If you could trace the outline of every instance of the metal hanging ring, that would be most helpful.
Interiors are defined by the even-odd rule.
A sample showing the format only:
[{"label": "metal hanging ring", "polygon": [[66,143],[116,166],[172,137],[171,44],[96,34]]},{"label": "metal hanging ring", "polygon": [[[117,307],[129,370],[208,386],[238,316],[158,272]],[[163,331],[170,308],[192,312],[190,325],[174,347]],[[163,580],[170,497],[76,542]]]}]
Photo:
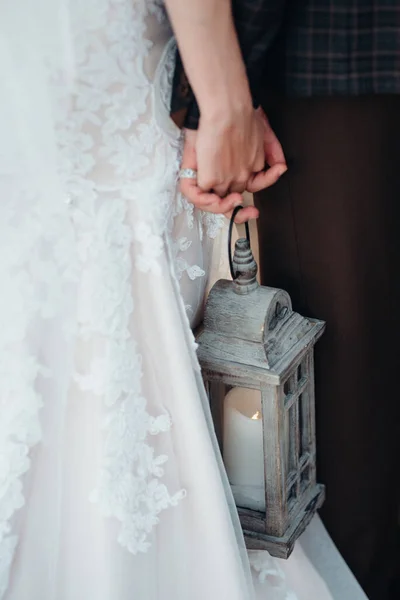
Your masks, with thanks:
[{"label": "metal hanging ring", "polygon": [[[232,253],[232,233],[234,221],[236,216],[240,210],[244,208],[241,204],[240,206],[235,207],[232,213],[229,226],[228,235],[228,251],[229,261],[230,273],[233,280],[237,279],[236,278],[236,274],[234,271]],[[246,237],[250,246],[250,234],[248,222],[245,222]]]}]

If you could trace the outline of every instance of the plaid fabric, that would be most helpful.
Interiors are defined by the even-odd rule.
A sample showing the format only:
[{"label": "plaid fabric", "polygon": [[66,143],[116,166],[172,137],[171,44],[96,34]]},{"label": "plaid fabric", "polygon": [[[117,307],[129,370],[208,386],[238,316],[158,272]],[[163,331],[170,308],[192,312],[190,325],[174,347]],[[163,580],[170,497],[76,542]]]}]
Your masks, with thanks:
[{"label": "plaid fabric", "polygon": [[[290,96],[345,95],[400,93],[400,0],[233,0],[233,13],[254,99],[257,104],[261,87],[281,92]],[[195,129],[198,124],[199,112],[190,85],[185,99],[180,94],[176,82],[180,79],[185,78],[181,64],[178,59],[171,105],[172,111],[185,107],[187,111],[185,125]]]},{"label": "plaid fabric", "polygon": [[281,28],[285,12],[285,0],[232,0],[232,7],[233,16],[243,56],[246,66],[251,90],[256,103],[263,83],[262,73],[268,51]]},{"label": "plaid fabric", "polygon": [[296,0],[287,4],[279,51],[282,55],[282,74],[280,79],[282,91],[294,96],[379,94],[384,93],[400,93],[400,0]]}]

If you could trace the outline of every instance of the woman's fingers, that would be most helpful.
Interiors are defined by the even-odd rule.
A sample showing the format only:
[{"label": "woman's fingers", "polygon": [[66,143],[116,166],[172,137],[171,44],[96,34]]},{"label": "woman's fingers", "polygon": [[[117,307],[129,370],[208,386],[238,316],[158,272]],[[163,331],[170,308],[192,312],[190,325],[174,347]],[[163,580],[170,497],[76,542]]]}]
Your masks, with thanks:
[{"label": "woman's fingers", "polygon": [[[217,192],[221,190],[209,191],[202,190],[195,178],[182,178],[180,181],[180,189],[182,193],[187,199],[190,202],[200,209],[208,212],[212,212],[218,214],[225,214],[231,211],[237,206],[243,204],[243,199],[240,193],[235,192],[227,194],[227,187],[223,188],[221,195]],[[186,131],[183,153],[181,169],[188,169],[197,172],[196,143],[196,132],[192,131]]]},{"label": "woman's fingers", "polygon": [[286,164],[286,160],[282,146],[270,125],[266,115],[262,111],[262,115],[264,126],[264,147],[265,157],[266,163],[272,167],[273,165],[278,164]]},{"label": "woman's fingers", "polygon": [[221,198],[227,197],[228,191],[232,191],[234,190],[229,190],[229,184],[230,183],[226,182],[222,184],[211,184],[209,188],[207,188],[211,190]]},{"label": "woman's fingers", "polygon": [[241,194],[246,191],[247,183],[247,178],[245,179],[239,179],[236,183],[232,184],[230,188],[230,192],[240,193]]},{"label": "woman's fingers", "polygon": [[[238,206],[243,204],[243,199],[240,193],[231,193],[227,196],[221,199],[216,193],[204,192],[197,186],[195,179],[181,179],[180,189],[182,193],[188,201],[201,210],[217,214],[222,214],[229,218],[231,217],[233,209]],[[257,209],[253,206],[248,206],[239,211],[235,218],[235,223],[240,224],[252,219],[257,219],[259,214]]]},{"label": "woman's fingers", "polygon": [[276,183],[279,179],[287,170],[286,164],[276,164],[264,171],[258,173],[254,173],[250,178],[247,184],[247,190],[251,193],[255,193],[271,186]]},{"label": "woman's fingers", "polygon": [[205,211],[223,215],[237,206],[242,204],[243,200],[241,195],[233,192],[224,198],[220,198],[216,193],[210,192],[203,192],[198,186],[196,180],[192,179],[182,179],[180,183],[180,190],[187,200],[193,204],[198,208]]},{"label": "woman's fingers", "polygon": [[223,198],[230,192],[241,193],[245,190],[247,181],[251,173],[264,167],[265,162],[264,137],[264,124],[260,114],[250,106],[249,110],[242,110],[232,118],[218,116],[202,115],[195,145],[199,175],[198,184],[203,191],[213,191]]},{"label": "woman's fingers", "polygon": [[[253,206],[248,206],[240,210],[235,217],[235,224],[242,224],[248,221],[253,219],[257,219],[259,215],[259,212],[257,208]],[[232,211],[225,213],[225,217],[230,219],[232,215]]]},{"label": "woman's fingers", "polygon": [[[243,204],[242,192],[248,187],[248,181],[247,174],[243,171],[239,176],[232,189],[228,192],[226,185],[214,185],[213,191],[205,191],[200,187],[196,178],[182,178],[179,183],[181,193],[183,194],[188,201],[201,210],[218,214],[222,214],[229,218],[234,208]],[[183,152],[181,170],[188,169],[197,173],[197,164],[196,141],[197,133],[194,131],[186,131]],[[258,210],[253,206],[243,208],[236,216],[235,222],[239,224],[258,217]],[[251,180],[257,188],[256,181],[263,185],[261,179],[256,179],[260,174],[251,177]]]},{"label": "woman's fingers", "polygon": [[246,186],[247,191],[254,193],[273,185],[287,170],[286,160],[284,155],[283,148],[270,125],[268,119],[263,110],[259,107],[257,114],[260,121],[263,132],[263,153],[261,158],[258,154],[256,160],[256,166],[248,180]]}]

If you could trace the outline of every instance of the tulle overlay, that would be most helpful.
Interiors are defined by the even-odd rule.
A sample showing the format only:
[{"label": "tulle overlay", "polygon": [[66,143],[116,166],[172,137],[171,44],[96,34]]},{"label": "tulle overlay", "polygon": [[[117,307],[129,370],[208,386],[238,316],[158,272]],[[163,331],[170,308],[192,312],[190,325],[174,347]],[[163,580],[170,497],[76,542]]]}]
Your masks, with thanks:
[{"label": "tulle overlay", "polygon": [[[220,267],[220,244],[224,234],[222,217],[196,212],[175,189],[181,146],[180,133],[167,116],[175,44],[162,4],[156,0],[42,0],[35,6],[27,0],[14,0],[13,7],[0,3],[0,131],[0,235],[2,250],[0,257],[0,599],[5,600],[206,600],[245,600],[257,597],[272,600],[330,600],[328,589],[299,546],[300,559],[284,564],[265,553],[252,554],[254,582],[236,513],[216,445],[190,326],[200,319],[207,282]],[[302,577],[296,577],[297,564],[303,564]]]}]

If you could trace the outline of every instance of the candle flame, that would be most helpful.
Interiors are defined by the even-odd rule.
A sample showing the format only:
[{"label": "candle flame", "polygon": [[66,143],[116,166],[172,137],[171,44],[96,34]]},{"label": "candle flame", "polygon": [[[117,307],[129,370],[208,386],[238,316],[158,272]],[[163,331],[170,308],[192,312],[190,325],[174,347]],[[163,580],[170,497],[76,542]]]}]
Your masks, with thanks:
[{"label": "candle flame", "polygon": [[258,411],[250,418],[253,420],[259,420],[261,417],[260,411]]}]

